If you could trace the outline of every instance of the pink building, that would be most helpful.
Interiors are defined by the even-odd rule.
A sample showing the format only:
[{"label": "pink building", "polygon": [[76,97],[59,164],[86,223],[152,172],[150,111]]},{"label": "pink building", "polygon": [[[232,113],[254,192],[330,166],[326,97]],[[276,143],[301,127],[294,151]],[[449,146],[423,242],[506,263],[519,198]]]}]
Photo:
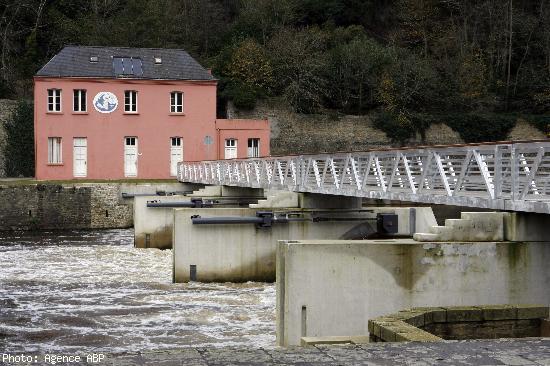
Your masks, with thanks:
[{"label": "pink building", "polygon": [[269,155],[269,125],[267,120],[230,120],[216,119],[216,98],[217,82],[212,75],[183,50],[68,46],[48,62],[34,77],[36,178],[40,180],[84,178],[91,179],[115,179],[134,178],[149,179],[170,178],[175,176],[177,163],[183,160],[191,161],[262,156]]}]

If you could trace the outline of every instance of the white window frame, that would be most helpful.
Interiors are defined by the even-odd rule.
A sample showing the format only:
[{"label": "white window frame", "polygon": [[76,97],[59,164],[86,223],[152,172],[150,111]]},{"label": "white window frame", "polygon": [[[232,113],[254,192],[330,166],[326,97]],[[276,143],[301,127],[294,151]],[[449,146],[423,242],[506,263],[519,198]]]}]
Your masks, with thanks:
[{"label": "white window frame", "polygon": [[[248,138],[248,147],[247,154],[249,158],[255,158],[260,156],[260,138]],[[255,144],[257,146],[254,146],[254,142]]]},{"label": "white window frame", "polygon": [[[87,112],[87,93],[85,89],[74,89],[73,92],[73,112]],[[77,103],[75,105],[75,98]]]},{"label": "white window frame", "polygon": [[[138,92],[135,90],[125,90],[124,95],[124,112],[130,114],[134,113],[138,113],[138,107],[137,109],[138,99]],[[129,103],[127,103],[127,100],[129,100]]]},{"label": "white window frame", "polygon": [[47,102],[47,108],[48,112],[61,112],[62,107],[61,106],[61,89],[57,89],[53,88],[54,89],[47,89],[47,95],[48,93]]},{"label": "white window frame", "polygon": [[[183,103],[184,93],[180,91],[172,91],[170,94],[170,113],[179,114],[183,114]],[[178,95],[180,99],[178,101]]]},{"label": "white window frame", "polygon": [[61,164],[63,163],[62,158],[62,138],[60,137],[48,137],[48,164]]}]

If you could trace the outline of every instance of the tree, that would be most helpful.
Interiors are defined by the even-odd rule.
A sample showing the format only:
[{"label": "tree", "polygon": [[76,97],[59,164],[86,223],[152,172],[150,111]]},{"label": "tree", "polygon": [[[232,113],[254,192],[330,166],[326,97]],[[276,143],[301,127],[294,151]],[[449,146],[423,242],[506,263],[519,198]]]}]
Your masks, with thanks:
[{"label": "tree", "polygon": [[253,39],[246,39],[236,46],[227,65],[223,66],[222,73],[224,77],[223,84],[223,96],[233,101],[236,107],[244,109],[252,109],[255,105],[257,98],[268,94],[273,83],[273,70],[264,48]]},{"label": "tree", "polygon": [[6,175],[9,177],[34,177],[34,136],[33,103],[21,99],[11,118],[4,123],[4,127],[6,135],[6,144],[4,152],[6,163]]},{"label": "tree", "polygon": [[273,69],[264,49],[257,42],[252,39],[247,39],[240,43],[233,53],[230,62],[227,66],[227,70],[226,74],[235,81],[245,84],[249,87],[260,92],[267,92],[273,83]]},{"label": "tree", "polygon": [[348,42],[337,42],[335,47],[330,51],[330,64],[328,70],[328,76],[330,88],[329,103],[332,107],[342,109],[345,113],[361,114],[378,104],[376,98],[376,89],[379,83],[379,77],[383,70],[391,61],[390,52],[384,47],[368,37],[362,31]]},{"label": "tree", "polygon": [[320,28],[312,27],[301,30],[286,29],[279,32],[270,40],[269,49],[273,62],[274,74],[277,75],[275,87],[290,105],[298,112],[309,113],[315,112],[321,105],[323,99],[327,93],[327,80],[322,76],[322,71],[326,69],[328,63],[326,50],[327,46],[327,36]]}]

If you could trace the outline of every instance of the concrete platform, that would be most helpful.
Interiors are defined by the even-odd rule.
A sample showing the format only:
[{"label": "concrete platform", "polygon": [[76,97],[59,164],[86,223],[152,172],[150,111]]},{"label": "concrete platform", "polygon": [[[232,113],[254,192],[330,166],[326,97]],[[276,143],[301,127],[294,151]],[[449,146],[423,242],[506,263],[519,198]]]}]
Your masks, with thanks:
[{"label": "concrete platform", "polygon": [[[550,365],[550,338],[530,338],[524,339],[453,341],[434,343],[379,343],[360,345],[354,345],[301,347],[266,349],[240,348],[192,348],[173,350],[151,351],[106,355],[106,359],[99,364],[106,366],[138,365],[151,366],[170,366],[174,365],[197,366],[231,365],[246,366],[274,365],[327,366],[367,365],[372,366],[414,366],[443,365],[481,366],[535,366]],[[44,356],[40,355],[37,362],[31,365],[45,365]],[[81,362],[70,365],[90,365],[90,363]]]},{"label": "concrete platform", "polygon": [[550,304],[550,273],[547,269],[550,262],[550,243],[526,243],[504,242],[423,243],[408,239],[389,240],[366,240],[362,241],[328,240],[280,241],[277,247],[277,341],[279,346],[299,345],[301,337],[345,336],[368,335],[368,319],[411,307],[538,303]]}]

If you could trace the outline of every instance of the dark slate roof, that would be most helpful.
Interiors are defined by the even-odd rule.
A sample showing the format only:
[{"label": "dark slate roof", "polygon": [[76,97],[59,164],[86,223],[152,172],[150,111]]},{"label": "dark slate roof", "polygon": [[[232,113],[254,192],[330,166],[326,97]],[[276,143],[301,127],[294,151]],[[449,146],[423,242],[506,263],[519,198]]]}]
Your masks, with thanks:
[{"label": "dark slate roof", "polygon": [[[185,50],[177,49],[135,48],[115,47],[71,46],[66,46],[43,67],[37,72],[36,76],[57,77],[83,77],[116,78],[113,68],[113,57],[125,57],[140,58],[142,62],[143,76],[125,76],[125,78],[142,79],[181,80],[215,80],[212,75],[195,60]],[[154,64],[154,57],[162,57],[162,64]],[[90,56],[98,56],[98,62],[90,62]]]}]

